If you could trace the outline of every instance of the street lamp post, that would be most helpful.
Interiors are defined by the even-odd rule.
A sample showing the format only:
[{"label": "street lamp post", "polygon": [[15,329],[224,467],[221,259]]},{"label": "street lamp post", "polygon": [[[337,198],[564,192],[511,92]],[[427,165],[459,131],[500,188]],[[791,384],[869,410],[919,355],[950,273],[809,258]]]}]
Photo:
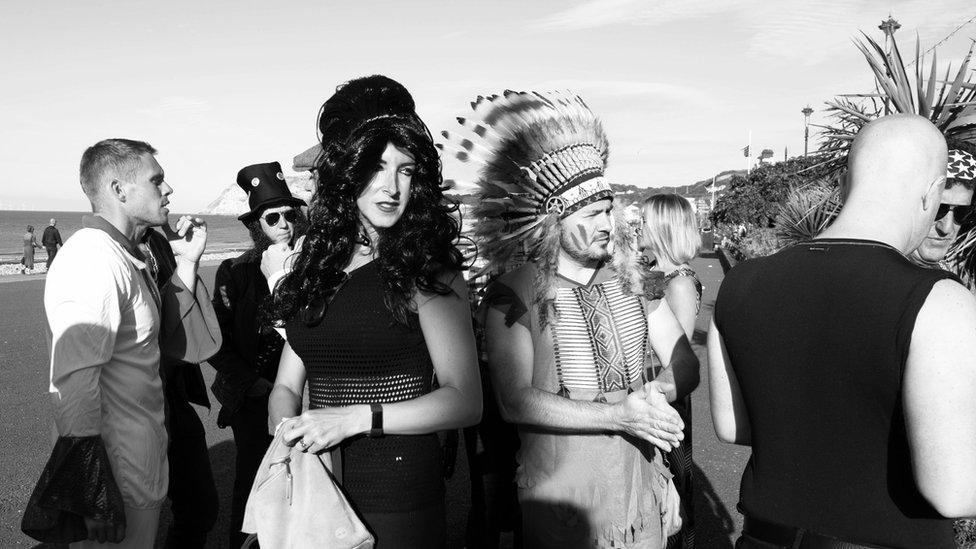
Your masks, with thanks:
[{"label": "street lamp post", "polygon": [[886,54],[890,52],[890,43],[893,39],[894,34],[901,26],[889,13],[889,18],[881,23],[878,28],[884,32],[886,42],[885,46]]},{"label": "street lamp post", "polygon": [[[893,34],[902,26],[889,14],[889,18],[881,23],[878,28],[884,32],[885,36],[885,53],[886,57],[890,58],[891,45],[893,42]],[[885,100],[885,115],[890,114],[890,104],[887,98]],[[889,78],[891,77],[890,71],[886,69],[886,73]]]},{"label": "street lamp post", "polygon": [[805,118],[804,141],[804,157],[808,156],[809,129],[809,119],[814,111],[808,104],[806,107],[801,110],[801,111]]}]

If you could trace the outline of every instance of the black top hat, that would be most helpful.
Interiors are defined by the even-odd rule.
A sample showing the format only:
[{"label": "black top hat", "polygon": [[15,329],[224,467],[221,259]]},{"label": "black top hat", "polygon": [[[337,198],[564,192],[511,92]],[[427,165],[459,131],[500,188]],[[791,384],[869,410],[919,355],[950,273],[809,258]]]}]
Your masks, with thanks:
[{"label": "black top hat", "polygon": [[278,162],[251,165],[241,169],[237,176],[237,183],[248,195],[250,211],[238,217],[240,221],[248,222],[261,212],[263,208],[279,205],[305,206],[305,202],[291,194],[285,181],[281,166]]}]

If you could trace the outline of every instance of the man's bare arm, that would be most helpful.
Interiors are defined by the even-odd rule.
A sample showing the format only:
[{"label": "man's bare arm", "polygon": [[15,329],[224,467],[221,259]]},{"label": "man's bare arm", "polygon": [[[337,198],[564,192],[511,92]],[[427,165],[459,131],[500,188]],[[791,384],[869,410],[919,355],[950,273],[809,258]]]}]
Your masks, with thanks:
[{"label": "man's bare arm", "polygon": [[717,437],[724,442],[745,445],[751,445],[751,430],[745,404],[722,337],[715,324],[713,319],[710,323],[707,341],[710,405],[713,422]]},{"label": "man's bare arm", "polygon": [[935,284],[916,318],[903,380],[904,409],[915,479],[921,493],[941,515],[948,517],[976,516],[976,391],[976,299],[963,287],[954,281],[944,280]]},{"label": "man's bare arm", "polygon": [[569,432],[624,432],[649,441],[665,451],[677,446],[681,438],[682,422],[676,412],[664,402],[663,396],[646,390],[633,393],[615,405],[572,400],[532,387],[533,357],[534,351],[530,331],[524,326],[516,322],[510,327],[506,326],[503,313],[493,309],[487,313],[487,333],[489,370],[502,416],[507,421]]}]

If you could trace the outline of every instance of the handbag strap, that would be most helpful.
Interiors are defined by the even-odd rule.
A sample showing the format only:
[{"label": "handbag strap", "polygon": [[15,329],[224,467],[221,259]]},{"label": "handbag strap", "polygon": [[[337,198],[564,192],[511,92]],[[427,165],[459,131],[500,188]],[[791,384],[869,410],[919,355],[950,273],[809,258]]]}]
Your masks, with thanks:
[{"label": "handbag strap", "polygon": [[332,473],[334,478],[338,484],[342,485],[343,481],[343,461],[342,457],[343,451],[341,443],[339,446],[329,452],[332,462]]}]

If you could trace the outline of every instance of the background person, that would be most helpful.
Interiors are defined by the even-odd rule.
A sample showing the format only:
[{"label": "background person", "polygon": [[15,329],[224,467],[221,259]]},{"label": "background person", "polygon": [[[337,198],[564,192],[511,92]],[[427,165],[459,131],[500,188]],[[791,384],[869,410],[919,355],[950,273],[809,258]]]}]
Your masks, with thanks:
[{"label": "background person", "polygon": [[21,262],[25,273],[29,274],[33,272],[34,266],[34,250],[41,247],[37,243],[33,225],[27,225],[26,232],[23,236],[24,253]]},{"label": "background person", "polygon": [[306,224],[300,209],[306,203],[290,194],[279,163],[249,165],[238,172],[236,181],[248,196],[250,210],[238,218],[247,227],[252,240],[252,247],[238,257],[223,261],[216,272],[213,306],[219,319],[223,342],[220,351],[208,361],[218,371],[212,389],[221,406],[217,419],[218,427],[232,426],[236,450],[234,485],[231,506],[229,535],[231,547],[240,547],[248,536],[241,531],[246,502],[259,465],[272,439],[268,427],[268,398],[276,376],[284,340],[260,315],[260,306],[270,294],[262,262],[265,251],[272,245],[285,245],[290,249],[304,232]]},{"label": "background person", "polygon": [[59,248],[63,245],[60,233],[56,227],[57,220],[51,217],[49,226],[45,228],[42,238],[42,244],[45,248],[47,252],[47,260],[46,267],[49,271],[52,265]]},{"label": "background person", "polygon": [[466,286],[460,274],[462,258],[455,246],[460,228],[443,199],[439,157],[426,127],[413,111],[413,99],[400,83],[375,75],[349,82],[324,104],[319,121],[323,150],[318,191],[311,204],[309,232],[293,267],[275,289],[272,314],[286,323],[287,337],[270,403],[271,422],[298,415],[306,380],[309,388],[310,409],[288,425],[283,438],[311,453],[340,446],[343,457],[343,486],[380,547],[437,547],[445,544],[444,463],[437,432],[477,423],[481,412],[481,394]]},{"label": "background person", "polygon": [[[642,245],[645,255],[654,261],[650,270],[663,274],[665,299],[690,342],[693,338],[695,325],[701,302],[702,286],[689,262],[697,256],[701,245],[701,239],[695,215],[688,201],[676,194],[658,194],[646,199],[642,208]],[[672,406],[678,411],[684,423],[683,438],[679,446],[668,454],[668,463],[681,498],[682,518],[682,530],[668,539],[668,548],[693,548],[695,539],[691,398],[690,394],[673,402]],[[656,373],[665,367],[655,353],[653,371]]]}]

